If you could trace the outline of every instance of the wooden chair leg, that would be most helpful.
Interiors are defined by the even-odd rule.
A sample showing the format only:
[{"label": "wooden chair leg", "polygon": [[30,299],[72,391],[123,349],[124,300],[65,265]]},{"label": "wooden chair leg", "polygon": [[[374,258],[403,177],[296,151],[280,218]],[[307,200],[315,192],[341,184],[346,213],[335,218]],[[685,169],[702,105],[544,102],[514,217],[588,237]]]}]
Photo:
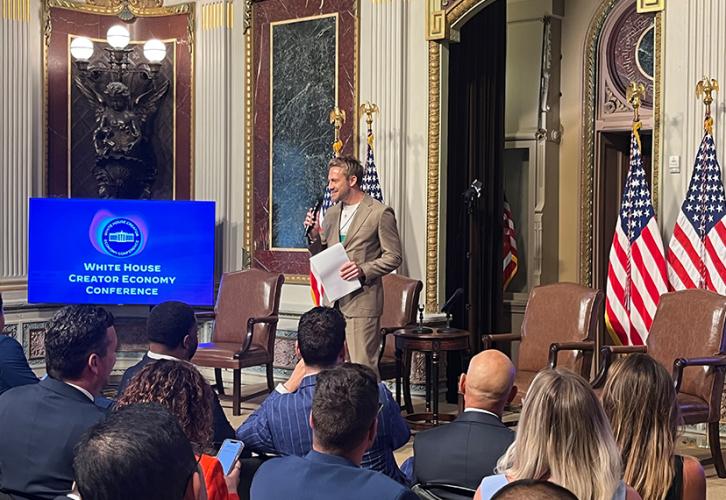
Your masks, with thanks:
[{"label": "wooden chair leg", "polygon": [[220,368],[214,368],[216,387],[219,395],[225,395],[225,391],[222,376],[222,369]]},{"label": "wooden chair leg", "polygon": [[719,478],[726,478],[726,468],[724,464],[721,448],[719,429],[719,422],[709,422],[708,426],[709,438],[709,444],[716,471]]},{"label": "wooden chair leg", "polygon": [[233,397],[232,410],[234,416],[239,416],[241,413],[241,369],[233,369]]},{"label": "wooden chair leg", "polygon": [[267,383],[268,389],[270,393],[274,390],[274,377],[273,366],[272,362],[266,364],[266,369]]}]

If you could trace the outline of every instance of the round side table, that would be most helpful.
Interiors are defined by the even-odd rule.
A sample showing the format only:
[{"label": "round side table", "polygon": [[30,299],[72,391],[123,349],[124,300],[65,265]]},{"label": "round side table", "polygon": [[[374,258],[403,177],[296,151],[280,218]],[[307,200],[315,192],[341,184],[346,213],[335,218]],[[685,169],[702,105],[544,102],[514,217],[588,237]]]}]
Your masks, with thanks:
[{"label": "round side table", "polygon": [[[440,352],[459,352],[462,357],[469,353],[470,348],[469,341],[470,335],[468,331],[460,330],[450,331],[443,333],[435,329],[432,333],[418,333],[413,329],[398,329],[393,334],[395,338],[397,371],[402,374],[405,408],[408,414],[406,419],[414,430],[421,430],[439,425],[440,421],[453,421],[456,416],[448,414],[439,415],[439,390],[438,386],[439,374]],[[422,413],[413,413],[413,408],[410,392],[410,377],[412,354],[415,351],[423,352],[426,360],[426,411]]]}]

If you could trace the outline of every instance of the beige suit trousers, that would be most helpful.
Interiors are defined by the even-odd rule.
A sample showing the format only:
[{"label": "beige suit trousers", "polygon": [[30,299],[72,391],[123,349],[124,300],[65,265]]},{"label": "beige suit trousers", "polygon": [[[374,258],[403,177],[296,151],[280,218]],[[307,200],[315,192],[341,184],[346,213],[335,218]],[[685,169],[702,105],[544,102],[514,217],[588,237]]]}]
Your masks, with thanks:
[{"label": "beige suit trousers", "polygon": [[365,365],[371,368],[380,379],[378,368],[380,317],[349,317],[344,314],[346,322],[346,342],[351,362]]}]

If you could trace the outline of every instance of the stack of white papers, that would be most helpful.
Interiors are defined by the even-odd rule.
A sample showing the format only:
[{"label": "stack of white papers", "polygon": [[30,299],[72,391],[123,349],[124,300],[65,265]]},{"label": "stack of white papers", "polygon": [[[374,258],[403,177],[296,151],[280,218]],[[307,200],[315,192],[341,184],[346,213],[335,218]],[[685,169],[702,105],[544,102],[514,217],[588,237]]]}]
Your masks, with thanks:
[{"label": "stack of white papers", "polygon": [[338,243],[311,257],[310,262],[311,269],[317,281],[322,284],[326,300],[331,304],[341,298],[362,287],[358,279],[350,281],[340,278],[340,270],[343,265],[349,262],[349,259],[342,244]]}]

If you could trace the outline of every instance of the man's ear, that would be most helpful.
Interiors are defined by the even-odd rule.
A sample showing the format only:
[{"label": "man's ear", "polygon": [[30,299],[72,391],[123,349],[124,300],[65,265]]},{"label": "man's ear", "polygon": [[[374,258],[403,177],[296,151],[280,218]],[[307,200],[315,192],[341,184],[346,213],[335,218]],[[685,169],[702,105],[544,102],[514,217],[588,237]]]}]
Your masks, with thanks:
[{"label": "man's ear", "polygon": [[337,364],[341,364],[345,363],[346,357],[346,343],[344,342],[342,347],[341,350],[338,355]]},{"label": "man's ear", "polygon": [[513,385],[507,400],[507,403],[511,403],[516,396],[518,392],[518,387],[515,385]]},{"label": "man's ear", "polygon": [[296,340],[295,345],[295,353],[298,358],[298,359],[302,359],[302,357],[301,352],[299,346],[299,344]]},{"label": "man's ear", "polygon": [[466,374],[462,373],[459,378],[458,387],[458,391],[461,395],[465,394],[465,388]]},{"label": "man's ear", "polygon": [[312,412],[311,412],[308,419],[309,423],[311,429],[314,430],[314,426],[312,416]]},{"label": "man's ear", "polygon": [[100,356],[96,353],[91,353],[87,359],[87,366],[91,373],[95,374],[99,374],[99,370]]},{"label": "man's ear", "polygon": [[348,183],[350,187],[352,187],[356,185],[358,185],[358,177],[354,175],[352,175],[348,177]]},{"label": "man's ear", "polygon": [[184,349],[188,349],[191,343],[191,336],[192,335],[188,334],[184,336],[182,342],[182,346]]}]

